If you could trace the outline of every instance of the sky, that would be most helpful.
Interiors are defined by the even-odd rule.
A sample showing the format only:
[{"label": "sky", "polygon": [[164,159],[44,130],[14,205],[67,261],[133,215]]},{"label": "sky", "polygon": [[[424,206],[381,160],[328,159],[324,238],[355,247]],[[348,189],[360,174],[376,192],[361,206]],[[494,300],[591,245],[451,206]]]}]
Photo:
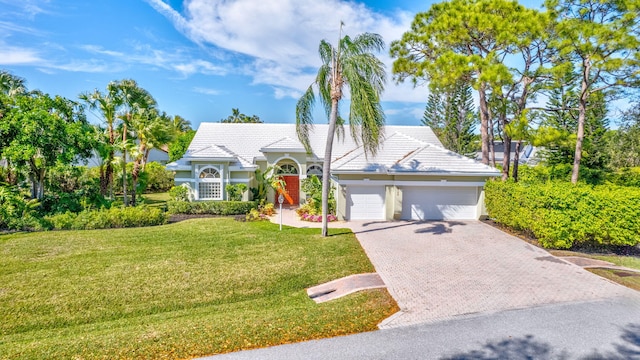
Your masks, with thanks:
[{"label": "sky", "polygon": [[[318,44],[323,38],[335,44],[338,38],[340,21],[345,22],[343,33],[352,36],[365,32],[380,33],[387,45],[387,50],[377,55],[386,64],[389,75],[382,102],[388,125],[419,125],[429,92],[426,86],[414,87],[411,83],[395,84],[390,71],[393,62],[388,53],[388,45],[408,30],[416,13],[427,10],[433,1],[398,0],[392,1],[374,0],[117,0],[0,0],[0,68],[26,79],[28,88],[77,100],[79,94],[97,89],[103,91],[111,80],[134,79],[156,99],[159,109],[171,115],[179,115],[191,122],[195,129],[200,122],[218,121],[229,116],[233,107],[248,115],[256,115],[267,123],[295,123],[295,103],[313,81],[319,65]],[[315,123],[327,123],[318,103]]]}]

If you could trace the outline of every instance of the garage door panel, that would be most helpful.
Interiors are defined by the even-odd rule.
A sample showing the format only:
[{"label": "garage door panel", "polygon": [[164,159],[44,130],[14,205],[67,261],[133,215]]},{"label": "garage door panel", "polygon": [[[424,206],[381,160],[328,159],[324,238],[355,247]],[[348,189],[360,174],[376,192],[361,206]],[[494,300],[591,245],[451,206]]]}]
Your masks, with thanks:
[{"label": "garage door panel", "polygon": [[384,186],[350,186],[347,190],[348,209],[349,209],[348,219],[353,220],[377,220],[384,219],[385,205],[385,190]]},{"label": "garage door panel", "polygon": [[476,187],[407,187],[403,189],[403,201],[402,218],[414,220],[462,220],[477,219],[478,192]]}]

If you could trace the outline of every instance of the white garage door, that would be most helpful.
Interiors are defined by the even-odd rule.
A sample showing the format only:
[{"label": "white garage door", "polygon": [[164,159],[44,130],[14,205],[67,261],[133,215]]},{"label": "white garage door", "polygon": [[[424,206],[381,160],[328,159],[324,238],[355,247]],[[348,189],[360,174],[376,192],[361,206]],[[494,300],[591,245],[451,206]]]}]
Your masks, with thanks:
[{"label": "white garage door", "polygon": [[479,192],[477,187],[404,187],[402,199],[402,219],[419,220],[463,220],[478,219],[477,209]]},{"label": "white garage door", "polygon": [[351,220],[381,220],[385,218],[385,186],[347,186],[347,197],[348,219]]}]

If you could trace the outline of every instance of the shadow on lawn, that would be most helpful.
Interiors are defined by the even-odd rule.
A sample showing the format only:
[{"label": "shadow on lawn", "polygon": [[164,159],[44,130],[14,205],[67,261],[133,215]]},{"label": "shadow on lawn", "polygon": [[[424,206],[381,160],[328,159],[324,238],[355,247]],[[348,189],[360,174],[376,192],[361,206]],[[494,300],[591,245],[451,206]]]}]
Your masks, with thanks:
[{"label": "shadow on lawn", "polygon": [[[535,340],[533,335],[528,335],[522,338],[512,338],[486,343],[481,349],[472,351],[465,353],[455,354],[449,357],[440,358],[443,360],[492,360],[497,359],[522,360],[527,359],[552,360],[567,360],[576,358],[564,352],[555,355],[550,345],[539,341]],[[611,352],[601,353],[596,350],[591,354],[578,358],[581,360],[625,360],[640,359],[640,324],[629,324],[622,329],[622,334],[620,338],[623,342],[622,344],[614,343],[615,352]]]}]

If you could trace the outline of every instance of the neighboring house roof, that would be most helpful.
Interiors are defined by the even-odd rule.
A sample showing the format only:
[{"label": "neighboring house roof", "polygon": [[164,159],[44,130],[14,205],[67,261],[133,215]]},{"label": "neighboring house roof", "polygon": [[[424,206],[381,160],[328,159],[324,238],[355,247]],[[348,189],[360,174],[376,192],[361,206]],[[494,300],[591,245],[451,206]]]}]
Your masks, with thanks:
[{"label": "neighboring house roof", "polygon": [[[524,141],[521,146],[521,150],[519,156],[519,163],[524,164],[534,164],[538,162],[538,160],[536,155],[539,149]],[[495,159],[496,163],[502,163],[504,156],[504,141],[495,141],[494,144]],[[510,161],[513,162],[515,158],[515,150],[518,140],[511,141]],[[479,152],[475,155],[477,160],[482,160],[482,154],[483,153]]]},{"label": "neighboring house roof", "polygon": [[[446,150],[429,127],[423,126],[385,126],[385,136],[375,157],[365,155],[363,145],[354,142],[349,125],[344,127],[344,137],[335,137],[332,149],[332,173],[358,173],[362,172],[395,173],[417,172],[422,173],[439,173],[473,175],[480,174],[492,176],[498,174],[497,170],[473,160]],[[201,123],[183,159],[168,165],[168,169],[185,169],[191,160],[227,160],[234,166],[245,168],[255,167],[255,160],[265,159],[265,154],[271,152],[298,153],[307,151],[297,137],[295,124],[263,124]],[[307,156],[322,162],[325,153],[328,125],[314,125],[309,137],[312,152]]]}]

